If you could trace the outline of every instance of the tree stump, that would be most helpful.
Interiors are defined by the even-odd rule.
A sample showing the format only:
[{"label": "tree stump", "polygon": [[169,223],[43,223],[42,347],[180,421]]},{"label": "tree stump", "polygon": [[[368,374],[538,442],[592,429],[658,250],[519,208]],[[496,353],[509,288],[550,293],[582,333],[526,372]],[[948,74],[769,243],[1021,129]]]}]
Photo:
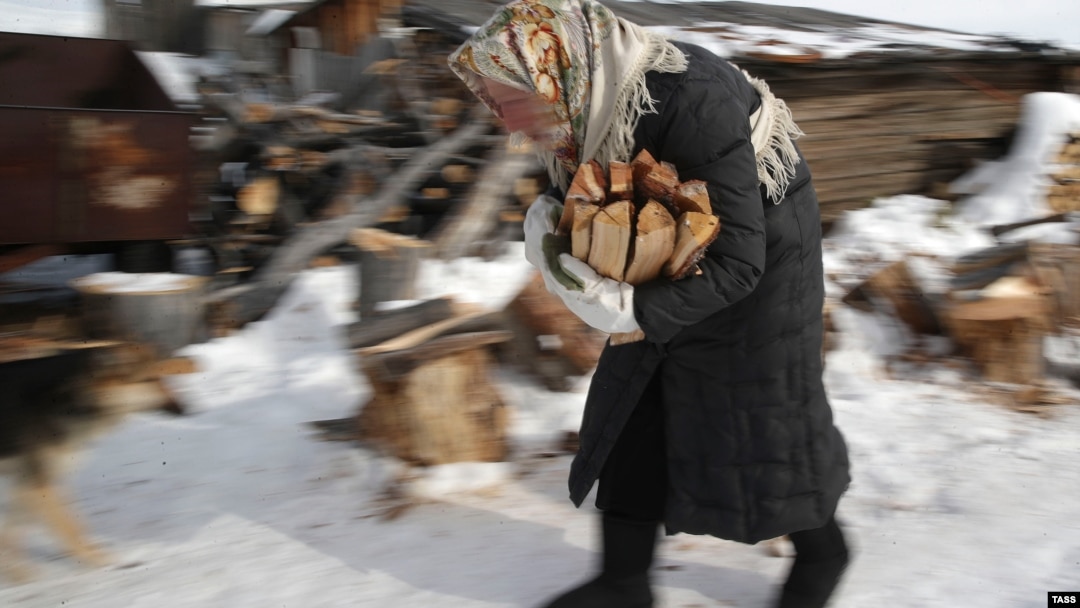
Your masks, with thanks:
[{"label": "tree stump", "polygon": [[359,294],[359,311],[361,318],[373,314],[378,304],[384,302],[415,299],[417,277],[421,261],[427,257],[431,249],[431,243],[425,240],[397,234],[374,228],[364,228],[353,231],[351,242],[360,250],[359,259],[360,285]]},{"label": "tree stump", "polygon": [[1043,343],[1049,311],[1045,298],[1033,296],[992,298],[955,304],[948,312],[950,330],[957,345],[972,358],[986,380],[994,382],[1029,384],[1042,380],[1045,374]]},{"label": "tree stump", "polygon": [[89,338],[138,342],[157,348],[159,356],[166,357],[181,347],[203,340],[206,333],[203,294],[208,281],[206,277],[164,273],[136,274],[108,272],[94,274],[72,281],[72,286],[80,294],[83,330]]},{"label": "tree stump", "polygon": [[505,460],[507,452],[506,430],[507,416],[505,405],[490,378],[489,369],[492,358],[487,349],[490,345],[504,341],[509,337],[506,331],[489,331],[454,334],[428,339],[429,332],[422,328],[415,335],[424,337],[421,343],[413,345],[400,338],[394,341],[400,349],[383,349],[378,346],[359,350],[361,365],[373,388],[373,396],[363,407],[358,418],[360,435],[404,461],[424,466],[461,462],[492,462]]}]

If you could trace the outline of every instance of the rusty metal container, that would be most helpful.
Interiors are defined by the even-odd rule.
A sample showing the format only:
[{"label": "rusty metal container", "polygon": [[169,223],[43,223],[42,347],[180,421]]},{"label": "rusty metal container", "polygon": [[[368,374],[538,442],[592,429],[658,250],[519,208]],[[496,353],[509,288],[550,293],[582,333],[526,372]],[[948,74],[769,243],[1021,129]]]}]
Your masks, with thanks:
[{"label": "rusty metal container", "polygon": [[130,46],[122,41],[0,32],[0,245],[59,244],[172,239],[190,234],[189,212],[194,198],[192,183],[193,152],[189,144],[189,131],[195,120],[194,113],[179,111]]}]

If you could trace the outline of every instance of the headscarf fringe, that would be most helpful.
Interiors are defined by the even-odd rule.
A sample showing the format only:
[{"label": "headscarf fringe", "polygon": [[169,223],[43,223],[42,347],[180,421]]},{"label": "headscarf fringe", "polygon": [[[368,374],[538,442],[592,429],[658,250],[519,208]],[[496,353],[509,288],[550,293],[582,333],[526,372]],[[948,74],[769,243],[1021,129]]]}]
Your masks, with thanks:
[{"label": "headscarf fringe", "polygon": [[782,200],[801,160],[794,141],[805,134],[796,124],[790,109],[783,100],[776,97],[765,82],[741,70],[750,83],[758,92],[761,99],[761,112],[756,124],[752,125],[758,177],[761,183],[765,186],[768,197],[777,204]]}]

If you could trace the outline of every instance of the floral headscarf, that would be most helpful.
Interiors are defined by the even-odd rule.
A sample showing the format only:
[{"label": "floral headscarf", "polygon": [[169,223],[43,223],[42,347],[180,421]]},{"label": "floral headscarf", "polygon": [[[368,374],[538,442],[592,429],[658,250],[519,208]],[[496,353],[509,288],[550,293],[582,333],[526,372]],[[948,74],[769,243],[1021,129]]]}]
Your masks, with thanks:
[{"label": "floral headscarf", "polygon": [[680,72],[687,70],[687,58],[666,39],[619,17],[594,0],[515,0],[502,7],[449,58],[450,67],[494,114],[501,117],[501,110],[488,93],[481,76],[518,89],[535,92],[550,105],[555,118],[553,141],[549,149],[538,150],[553,181],[565,190],[579,163],[594,159],[605,165],[612,160],[628,161],[633,148],[633,131],[642,113],[655,111],[654,102],[648,94],[644,76],[647,71]]}]

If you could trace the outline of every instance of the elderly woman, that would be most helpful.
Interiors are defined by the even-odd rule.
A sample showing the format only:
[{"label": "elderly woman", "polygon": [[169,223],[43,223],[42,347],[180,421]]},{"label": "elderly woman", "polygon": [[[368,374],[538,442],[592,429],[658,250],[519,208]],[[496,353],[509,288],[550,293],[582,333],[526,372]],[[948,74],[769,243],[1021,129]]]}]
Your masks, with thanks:
[{"label": "elderly woman", "polygon": [[[545,275],[547,286],[587,323],[606,332],[644,331],[644,341],[605,346],[592,379],[569,483],[570,499],[579,507],[597,481],[603,552],[599,575],[548,603],[548,607],[653,607],[649,574],[660,525],[669,533],[703,534],[750,544],[788,534],[798,552],[778,599],[779,607],[824,606],[848,562],[848,550],[833,513],[849,482],[847,449],[834,423],[822,381],[823,279],[819,208],[808,168],[793,141],[801,134],[785,104],[761,82],[702,48],[669,40],[618,17],[593,0],[516,0],[504,6],[450,57],[450,66],[513,134],[534,140],[557,192],[538,198],[526,216],[526,255]],[[540,251],[544,233],[552,231],[566,189],[580,162],[630,161],[642,149],[675,166],[682,180],[704,180],[723,229],[699,263],[700,273],[677,281],[660,278],[636,287],[599,276],[585,264],[563,253],[553,268]],[[581,289],[556,278],[573,274]]]}]

